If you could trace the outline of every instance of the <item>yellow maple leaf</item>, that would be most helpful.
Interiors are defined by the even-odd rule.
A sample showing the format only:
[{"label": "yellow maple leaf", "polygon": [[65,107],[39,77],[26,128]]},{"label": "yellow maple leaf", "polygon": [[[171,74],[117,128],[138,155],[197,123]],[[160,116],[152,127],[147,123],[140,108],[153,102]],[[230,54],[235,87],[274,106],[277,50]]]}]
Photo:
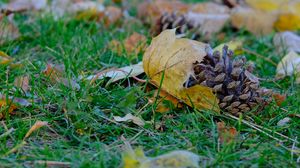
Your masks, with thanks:
[{"label": "yellow maple leaf", "polygon": [[201,85],[197,85],[187,88],[183,85],[188,81],[189,77],[193,72],[193,64],[198,61],[200,63],[206,54],[207,44],[187,39],[181,38],[176,38],[175,33],[175,29],[170,30],[165,30],[158,36],[153,39],[151,45],[147,48],[143,58],[143,64],[144,70],[147,75],[150,79],[150,82],[157,87],[161,86],[161,90],[162,90],[182,101],[188,105],[194,107],[198,109],[207,109],[217,111],[219,111],[218,105],[218,100],[213,93],[211,88],[206,87]]}]

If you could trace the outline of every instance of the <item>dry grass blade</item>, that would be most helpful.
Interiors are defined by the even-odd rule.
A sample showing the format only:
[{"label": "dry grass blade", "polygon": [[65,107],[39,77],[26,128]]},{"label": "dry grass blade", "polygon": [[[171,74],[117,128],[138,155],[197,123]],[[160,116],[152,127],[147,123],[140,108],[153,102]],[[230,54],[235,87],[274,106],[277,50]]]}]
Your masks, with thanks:
[{"label": "dry grass blade", "polygon": [[30,136],[33,132],[44,126],[48,125],[48,122],[42,121],[36,121],[36,122],[29,130],[26,134],[24,138],[24,140]]}]

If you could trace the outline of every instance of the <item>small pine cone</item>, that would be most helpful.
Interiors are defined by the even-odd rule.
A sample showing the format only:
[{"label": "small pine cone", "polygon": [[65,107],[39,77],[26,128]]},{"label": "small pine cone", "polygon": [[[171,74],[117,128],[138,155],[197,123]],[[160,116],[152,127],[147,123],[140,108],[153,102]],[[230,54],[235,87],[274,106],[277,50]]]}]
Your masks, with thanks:
[{"label": "small pine cone", "polygon": [[158,35],[159,34],[163,31],[167,29],[172,29],[177,28],[176,30],[176,34],[187,34],[191,35],[191,39],[197,39],[200,37],[200,33],[199,33],[194,30],[197,30],[198,26],[193,23],[194,22],[188,20],[185,14],[179,14],[172,12],[174,13],[165,13],[157,20],[156,24],[152,30],[154,35]]},{"label": "small pine cone", "polygon": [[270,90],[262,88],[260,88],[260,84],[258,78],[250,72],[254,71],[253,70],[254,66],[246,63],[246,57],[238,57],[232,60],[233,53],[230,49],[229,51],[227,46],[224,46],[221,55],[218,51],[211,53],[213,52],[208,52],[203,61],[194,63],[194,74],[190,78],[185,84],[186,87],[190,87],[198,84],[207,86],[212,88],[217,97],[220,101],[219,104],[220,108],[235,115],[242,113],[247,112],[261,106],[263,107],[257,109],[262,109],[265,105],[269,103],[270,99]]}]

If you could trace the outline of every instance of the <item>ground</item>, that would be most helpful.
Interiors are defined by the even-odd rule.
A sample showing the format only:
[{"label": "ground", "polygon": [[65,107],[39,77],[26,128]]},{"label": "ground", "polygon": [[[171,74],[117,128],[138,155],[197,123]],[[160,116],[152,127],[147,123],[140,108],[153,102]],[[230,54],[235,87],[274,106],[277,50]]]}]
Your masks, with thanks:
[{"label": "ground", "polygon": [[[127,80],[117,83],[105,85],[105,80],[100,80],[91,85],[89,81],[81,80],[76,80],[81,89],[77,90],[58,83],[50,83],[51,79],[41,74],[47,64],[64,65],[67,79],[72,80],[84,75],[94,74],[99,71],[113,67],[121,67],[139,62],[142,58],[142,53],[138,55],[118,54],[113,51],[107,46],[112,39],[123,40],[134,32],[140,33],[146,36],[150,45],[151,37],[148,27],[138,24],[121,28],[117,26],[105,27],[100,23],[80,20],[63,18],[56,20],[50,15],[41,16],[32,14],[18,14],[16,19],[23,37],[0,46],[0,50],[7,53],[24,66],[17,68],[11,68],[5,65],[0,65],[0,90],[2,94],[30,99],[37,97],[42,100],[30,106],[17,109],[15,114],[5,118],[1,123],[0,134],[5,132],[4,126],[16,129],[8,136],[0,138],[0,167],[14,167],[33,166],[33,161],[42,160],[65,162],[71,162],[72,167],[117,167],[122,164],[123,139],[130,141],[133,147],[142,147],[147,156],[157,156],[176,149],[182,149],[191,151],[203,157],[203,161],[209,167],[296,167],[299,151],[293,146],[293,142],[276,134],[277,132],[293,139],[300,136],[299,126],[300,122],[299,118],[295,117],[285,126],[277,126],[277,122],[286,117],[292,116],[299,113],[300,97],[300,86],[294,84],[294,78],[286,78],[282,80],[274,80],[276,66],[260,57],[260,55],[277,63],[285,54],[276,52],[272,40],[273,34],[262,37],[256,37],[243,30],[236,32],[227,27],[223,31],[226,37],[221,40],[214,38],[209,42],[212,47],[238,37],[246,39],[242,46],[253,53],[243,53],[247,58],[256,64],[255,74],[265,79],[262,85],[288,95],[286,100],[279,108],[274,101],[259,114],[250,113],[235,120],[224,114],[217,114],[206,111],[201,111],[187,107],[180,109],[174,108],[165,114],[154,113],[151,105],[142,110],[137,106],[147,94],[144,83],[134,83],[130,86],[126,85]],[[219,144],[216,122],[222,120],[229,126],[235,127],[239,133],[237,140],[231,143]],[[144,120],[149,121],[143,128],[129,123],[114,123],[112,116],[123,116],[128,113],[136,114],[140,113]],[[26,140],[26,144],[13,153],[8,153],[13,148],[21,143],[27,131],[38,120],[47,121],[50,128],[46,127],[40,129]],[[31,78],[30,83],[31,89],[27,96],[14,86],[14,79],[21,75],[27,75]],[[242,122],[243,119],[271,130],[269,135]],[[164,129],[155,129],[156,124],[162,124]],[[38,163],[37,167],[44,167]]]}]

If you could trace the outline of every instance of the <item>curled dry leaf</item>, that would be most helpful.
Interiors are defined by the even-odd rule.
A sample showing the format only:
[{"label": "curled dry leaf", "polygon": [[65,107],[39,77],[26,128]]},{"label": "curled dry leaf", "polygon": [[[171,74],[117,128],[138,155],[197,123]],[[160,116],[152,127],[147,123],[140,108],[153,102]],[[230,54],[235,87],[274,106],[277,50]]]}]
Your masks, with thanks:
[{"label": "curled dry leaf", "polygon": [[295,33],[287,31],[286,32],[278,33],[274,36],[273,42],[275,46],[278,50],[280,52],[288,51],[288,52],[292,51],[300,53],[300,36]]},{"label": "curled dry leaf", "polygon": [[115,82],[119,80],[124,79],[128,77],[134,77],[139,75],[143,73],[144,73],[143,66],[142,62],[139,63],[134,65],[133,65],[120,68],[117,68],[105,70],[96,74],[97,75],[92,75],[87,77],[87,80],[91,80],[91,83],[98,79],[102,79],[106,77],[111,78],[109,81],[109,83],[111,82]]},{"label": "curled dry leaf", "polygon": [[153,158],[145,156],[144,151],[140,148],[133,150],[130,148],[124,152],[123,157],[123,167],[126,168],[184,168],[188,167],[199,168],[200,156],[197,155],[191,152],[183,150],[176,150]]},{"label": "curled dry leaf", "polygon": [[175,29],[170,30],[166,30],[152,40],[151,45],[147,48],[143,58],[143,64],[144,70],[147,75],[150,79],[150,82],[157,87],[161,87],[161,91],[162,90],[182,101],[188,105],[200,109],[208,109],[216,111],[219,111],[218,105],[218,100],[213,93],[212,89],[204,86],[198,85],[188,88],[184,87],[184,83],[188,80],[190,75],[193,74],[193,63],[197,62],[201,62],[206,54],[205,48],[206,50],[207,45],[203,43],[187,39],[181,38],[176,38],[175,33]]},{"label": "curled dry leaf", "polygon": [[226,142],[224,143],[229,143],[234,141],[238,133],[236,129],[233,127],[227,127],[225,123],[223,121],[221,122],[217,122],[217,128],[220,142],[222,143]]},{"label": "curled dry leaf", "polygon": [[145,123],[141,118],[134,116],[133,115],[129,113],[130,114],[127,114],[123,117],[115,116],[113,117],[115,121],[120,122],[133,122],[135,124],[139,126],[144,126],[145,124]]},{"label": "curled dry leaf", "polygon": [[291,76],[295,75],[296,77],[296,83],[300,84],[300,55],[296,53],[293,51],[291,51],[283,58],[277,66],[276,75],[277,78],[282,78],[286,76]]},{"label": "curled dry leaf", "polygon": [[29,129],[24,138],[25,139],[29,137],[33,132],[44,126],[48,125],[48,122],[42,121],[36,121],[34,125]]},{"label": "curled dry leaf", "polygon": [[166,12],[170,13],[173,12],[182,13],[186,13],[188,10],[189,6],[179,1],[172,1],[158,0],[155,0],[151,1],[145,1],[138,6],[138,17],[142,19],[145,22],[149,24],[155,24],[157,19],[164,13]]}]

